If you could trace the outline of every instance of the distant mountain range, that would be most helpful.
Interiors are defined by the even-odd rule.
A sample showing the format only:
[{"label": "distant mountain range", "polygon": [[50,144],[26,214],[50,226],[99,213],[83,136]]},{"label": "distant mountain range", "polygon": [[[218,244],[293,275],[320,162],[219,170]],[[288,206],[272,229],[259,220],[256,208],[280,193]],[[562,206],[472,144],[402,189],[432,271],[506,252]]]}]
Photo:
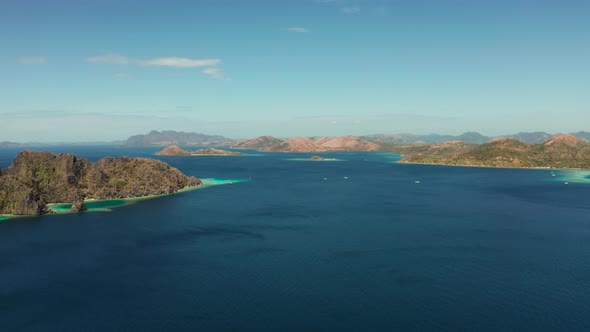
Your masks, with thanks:
[{"label": "distant mountain range", "polygon": [[432,164],[503,167],[539,167],[562,168],[579,168],[590,169],[590,132],[552,135],[544,132],[521,133],[494,138],[482,135],[476,132],[467,132],[458,136],[448,135],[415,135],[411,134],[322,137],[295,137],[285,140],[270,136],[262,136],[247,140],[229,140],[221,136],[211,136],[192,133],[179,133],[171,131],[161,132],[153,131],[147,135],[140,135],[132,137],[127,141],[127,145],[135,144],[140,146],[168,144],[175,141],[185,145],[201,145],[214,144],[230,146],[235,149],[253,149],[272,152],[290,152],[317,153],[333,151],[385,151],[402,154],[402,162]]},{"label": "distant mountain range", "polygon": [[160,146],[179,145],[220,145],[230,140],[222,136],[216,135],[208,135],[191,132],[179,132],[170,130],[164,131],[156,131],[154,130],[144,135],[137,135],[129,137],[123,144],[123,146],[130,147]]},{"label": "distant mountain range", "polygon": [[[362,138],[372,142],[379,142],[399,144],[412,144],[421,143],[425,144],[440,143],[451,141],[462,141],[475,144],[482,144],[499,137],[512,138],[528,144],[534,144],[543,143],[555,135],[544,132],[522,132],[515,134],[494,137],[481,135],[480,133],[474,132],[467,132],[457,136],[434,134],[425,135],[403,134],[395,134],[391,135],[383,134],[364,136]],[[590,132],[581,131],[576,133],[571,133],[571,135],[590,141]]]},{"label": "distant mountain range", "polygon": [[[197,153],[183,150],[177,145],[190,146],[226,146],[236,149],[253,149],[272,152],[292,152],[315,153],[335,151],[383,151],[402,154],[402,162],[454,165],[508,167],[545,167],[590,169],[590,132],[552,135],[545,132],[520,133],[496,138],[482,135],[476,132],[467,132],[458,136],[433,134],[429,135],[399,134],[392,135],[382,134],[363,136],[311,137],[295,137],[285,140],[270,136],[262,136],[246,140],[233,140],[217,135],[207,135],[189,132],[163,131],[152,131],[147,134],[133,136],[126,140],[122,146],[133,147],[156,146],[171,146],[159,154],[173,155]],[[18,143],[2,142],[0,147],[19,147],[24,145]],[[219,154],[218,150],[198,150],[206,154]]]},{"label": "distant mountain range", "polygon": [[579,131],[581,132],[573,133],[572,135],[590,142],[590,132],[589,132]]},{"label": "distant mountain range", "polygon": [[2,142],[0,142],[0,147],[19,147],[24,145],[20,143],[19,143],[4,141]]},{"label": "distant mountain range", "polygon": [[481,144],[489,141],[491,137],[484,136],[476,132],[467,132],[457,136],[436,134],[418,135],[405,133],[399,134],[380,134],[364,136],[360,137],[371,142],[383,143],[406,144],[413,144],[420,143],[427,144],[458,140],[476,144]]},{"label": "distant mountain range", "polygon": [[[289,151],[308,152],[332,150],[367,151],[376,150],[375,146],[391,144],[437,144],[452,141],[461,141],[474,144],[482,144],[499,137],[486,136],[476,132],[467,132],[460,135],[445,135],[437,134],[419,135],[406,133],[398,134],[380,134],[361,136],[315,137],[306,138],[301,137],[284,140],[270,136],[262,136],[251,139],[230,139],[220,135],[209,135],[192,132],[179,132],[171,130],[161,131],[154,130],[146,134],[132,136],[123,142],[51,143],[28,143],[0,142],[0,148],[7,147],[18,147],[50,145],[109,144],[119,144],[125,147],[168,146],[172,145],[185,146],[228,146],[240,149],[256,149],[268,151]],[[511,138],[529,144],[539,144],[548,140],[554,135],[544,132],[523,132],[500,137]],[[590,141],[590,132],[582,131],[570,134],[579,138]]]},{"label": "distant mountain range", "polygon": [[[378,146],[385,143],[396,144],[434,144],[452,141],[461,141],[474,144],[483,144],[497,137],[485,136],[476,132],[467,132],[460,135],[443,135],[439,134],[419,135],[406,133],[398,134],[379,134],[363,136],[315,137],[295,137],[286,141],[272,136],[262,136],[251,139],[234,140],[218,135],[208,135],[191,132],[178,132],[169,130],[167,131],[152,131],[148,134],[132,136],[126,140],[123,146],[138,147],[145,146],[194,145],[210,145],[229,146],[240,149],[256,149],[268,151],[290,151],[309,152],[331,150],[352,150],[356,151],[363,150],[367,151],[378,150]],[[500,137],[511,138],[529,144],[538,144],[548,140],[554,135],[544,132],[523,132]],[[570,135],[590,141],[590,132],[581,131]]]}]

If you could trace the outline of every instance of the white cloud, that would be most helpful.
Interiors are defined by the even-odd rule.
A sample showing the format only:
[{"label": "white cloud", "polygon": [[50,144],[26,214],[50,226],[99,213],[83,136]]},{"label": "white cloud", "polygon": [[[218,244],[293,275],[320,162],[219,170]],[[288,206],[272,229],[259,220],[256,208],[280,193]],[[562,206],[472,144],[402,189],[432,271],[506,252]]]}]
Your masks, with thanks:
[{"label": "white cloud", "polygon": [[361,10],[362,9],[358,6],[347,6],[349,7],[344,7],[341,9],[343,13],[350,14],[356,14],[360,12]]},{"label": "white cloud", "polygon": [[[117,65],[153,66],[156,67],[183,68],[189,68],[210,67],[202,71],[203,73],[212,78],[217,79],[225,78],[225,76],[219,68],[215,67],[221,63],[221,59],[196,59],[176,57],[163,57],[147,59],[132,58],[127,56],[114,54],[105,54],[86,58],[85,60],[90,63]],[[118,77],[123,77],[120,75],[115,75]]]},{"label": "white cloud", "polygon": [[212,68],[207,68],[201,71],[203,73],[211,78],[216,79],[225,79],[226,77],[223,73],[220,68],[214,67],[210,67]]},{"label": "white cloud", "polygon": [[290,27],[286,30],[293,32],[301,33],[305,33],[310,32],[310,30],[306,28],[302,27]]},{"label": "white cloud", "polygon": [[158,58],[143,60],[135,60],[139,65],[146,66],[162,66],[166,67],[187,68],[202,67],[209,66],[213,66],[218,64],[222,61],[219,59],[194,59],[175,57],[161,57],[163,58]]},{"label": "white cloud", "polygon": [[86,58],[86,61],[92,63],[112,64],[119,65],[126,65],[130,64],[142,66],[158,66],[163,67],[186,68],[190,68],[212,66],[219,64],[222,60],[218,59],[195,59],[176,57],[164,57],[148,59],[138,59],[116,54],[106,54],[103,55]]},{"label": "white cloud", "polygon": [[34,56],[30,56],[32,57],[24,57],[18,58],[18,62],[22,64],[39,64],[44,63],[48,60],[46,58],[42,57]]}]

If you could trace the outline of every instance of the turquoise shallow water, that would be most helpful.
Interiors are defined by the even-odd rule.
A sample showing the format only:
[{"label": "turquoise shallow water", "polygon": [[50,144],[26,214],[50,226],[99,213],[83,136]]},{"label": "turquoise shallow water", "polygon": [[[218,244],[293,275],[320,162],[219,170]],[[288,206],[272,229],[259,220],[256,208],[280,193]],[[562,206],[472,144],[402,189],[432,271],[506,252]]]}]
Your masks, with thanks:
[{"label": "turquoise shallow water", "polygon": [[246,182],[250,181],[250,179],[229,179],[209,178],[203,178],[201,180],[204,186],[204,187],[220,185],[226,185],[239,183]]},{"label": "turquoise shallow water", "polygon": [[[128,201],[120,199],[114,200],[105,200],[89,201],[85,202],[89,212],[90,211],[108,211],[112,208],[124,205]],[[72,205],[70,202],[66,204],[56,204],[51,206],[51,209],[57,212],[69,212]]]},{"label": "turquoise shallow water", "polygon": [[322,160],[313,160],[309,158],[288,158],[284,160],[295,161],[299,161],[318,162],[335,162],[344,161],[343,159],[333,158],[325,158]]},{"label": "turquoise shallow water", "polygon": [[[155,195],[157,196],[140,197],[132,199],[123,199],[101,200],[90,200],[85,202],[88,212],[106,212],[110,211],[114,208],[123,206],[135,203],[141,200],[150,199],[156,199],[162,196]],[[179,192],[185,192],[187,191],[201,189],[212,186],[235,184],[249,181],[249,179],[230,179],[206,178],[201,180],[202,182],[202,187],[188,188]],[[62,204],[49,204],[49,209],[57,213],[67,213],[71,212],[72,203],[64,203]]]},{"label": "turquoise shallow water", "polygon": [[[235,185],[212,185],[207,188],[137,202],[102,213],[67,214],[0,222],[0,324],[2,331],[353,331],[587,331],[590,326],[590,286],[588,268],[590,257],[590,184],[573,182],[566,186],[562,179],[545,170],[494,169],[392,164],[390,156],[368,153],[330,154],[345,161],[334,163],[296,163],[283,158],[301,158],[295,154],[268,154],[256,157],[228,158],[162,158],[188,174],[203,178],[250,179]],[[58,148],[94,159],[106,155],[150,156],[154,150],[95,147]],[[2,149],[0,161],[14,157]]]},{"label": "turquoise shallow water", "polygon": [[570,182],[575,183],[583,183],[590,184],[590,171],[584,170],[559,170],[554,172],[557,174],[557,180]]}]

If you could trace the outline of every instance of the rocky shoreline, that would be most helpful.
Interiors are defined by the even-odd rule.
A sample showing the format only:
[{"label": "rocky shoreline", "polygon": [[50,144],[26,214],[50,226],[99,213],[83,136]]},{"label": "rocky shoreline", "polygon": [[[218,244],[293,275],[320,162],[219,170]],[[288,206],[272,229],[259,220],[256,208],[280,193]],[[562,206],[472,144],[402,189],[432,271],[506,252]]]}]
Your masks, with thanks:
[{"label": "rocky shoreline", "polygon": [[106,157],[93,164],[86,159],[80,158],[72,154],[52,154],[47,152],[23,151],[16,158],[10,167],[0,170],[0,215],[40,215],[52,213],[47,204],[56,203],[72,203],[71,212],[81,212],[86,210],[85,201],[93,199],[97,200],[124,199],[175,193],[185,188],[201,186],[202,182],[197,178],[184,175],[177,169],[161,161],[152,159],[123,157],[119,158]]}]

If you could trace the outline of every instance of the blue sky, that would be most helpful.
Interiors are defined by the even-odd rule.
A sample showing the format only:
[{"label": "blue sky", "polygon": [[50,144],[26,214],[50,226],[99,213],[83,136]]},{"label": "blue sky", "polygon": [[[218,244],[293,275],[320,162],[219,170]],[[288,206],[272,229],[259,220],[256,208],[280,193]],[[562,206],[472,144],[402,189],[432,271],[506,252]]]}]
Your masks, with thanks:
[{"label": "blue sky", "polygon": [[456,134],[472,130],[491,135],[540,130],[559,133],[590,129],[590,1],[476,0],[321,0],[97,1],[54,1],[2,0],[0,10],[0,141],[83,141],[120,139],[154,129],[171,129],[243,137],[271,134],[278,137],[411,132]]}]

